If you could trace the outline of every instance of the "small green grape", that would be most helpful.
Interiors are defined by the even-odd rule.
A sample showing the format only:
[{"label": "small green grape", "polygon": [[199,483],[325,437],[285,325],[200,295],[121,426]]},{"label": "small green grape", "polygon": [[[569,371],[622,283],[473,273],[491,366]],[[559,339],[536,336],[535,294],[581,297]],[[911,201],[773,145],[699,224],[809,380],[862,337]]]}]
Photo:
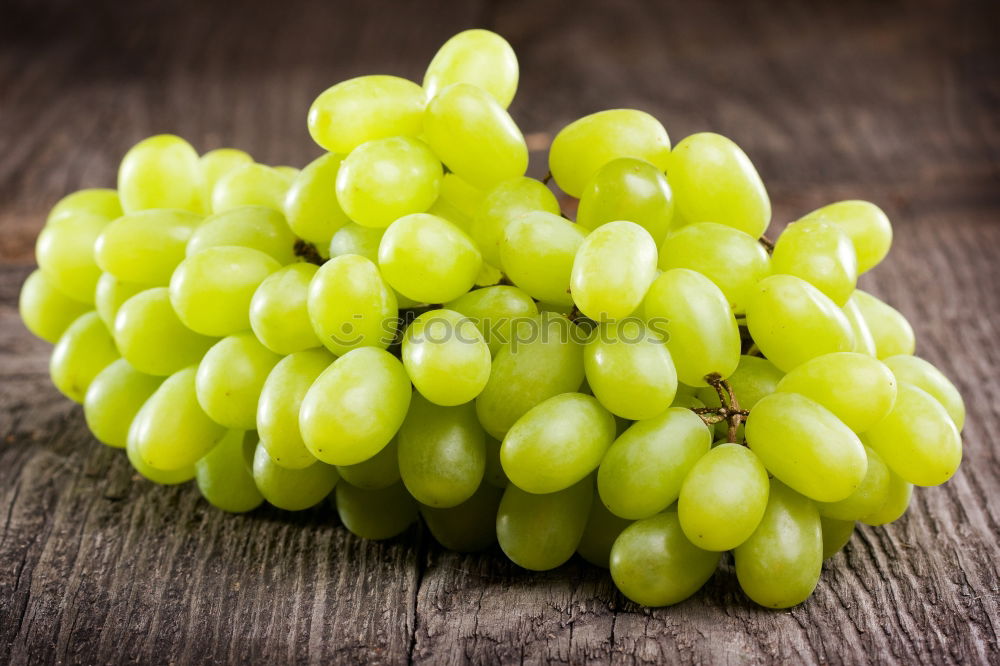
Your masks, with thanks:
[{"label": "small green grape", "polygon": [[335,184],[344,155],[328,153],[308,164],[294,180],[285,197],[283,209],[288,225],[295,234],[305,240],[321,246],[328,245],[335,232],[351,221],[341,208],[336,196]]},{"label": "small green grape", "polygon": [[591,478],[586,478],[572,486],[557,492],[541,495],[528,493],[513,484],[508,485],[501,500],[496,517],[496,529],[497,539],[503,551],[512,562],[526,569],[541,571],[555,568],[566,562],[573,554],[581,541],[588,519],[593,496],[593,482]]},{"label": "small green grape", "polygon": [[773,272],[800,277],[819,289],[839,306],[844,306],[856,287],[858,271],[854,246],[846,232],[839,225],[821,220],[805,220],[789,224],[776,241],[771,260]]},{"label": "small green grape", "polygon": [[850,298],[856,305],[872,336],[876,350],[876,356],[880,359],[898,355],[912,355],[915,350],[915,337],[912,327],[904,316],[894,308],[868,293],[858,289]]},{"label": "small green grape", "polygon": [[91,309],[88,304],[78,301],[64,294],[39,270],[35,270],[27,278],[21,288],[18,307],[21,318],[28,330],[39,338],[51,343],[56,343],[73,321]]},{"label": "small green grape", "polygon": [[311,280],[307,295],[307,310],[314,332],[322,344],[335,354],[343,355],[354,349],[371,346],[385,349],[395,338],[398,313],[397,302],[392,290],[382,277],[377,266],[364,257],[349,254],[335,257],[320,267]]},{"label": "small green grape", "polygon": [[120,217],[123,213],[117,191],[109,188],[91,188],[77,191],[65,196],[57,202],[50,211],[46,220],[46,225],[63,216],[72,216],[80,214],[94,215],[110,221]]},{"label": "small green grape", "polygon": [[246,332],[229,336],[219,341],[207,351],[199,364],[196,379],[196,395],[203,410],[216,422],[228,428],[250,430],[256,428],[258,403],[265,379],[282,357],[265,348],[252,333]]},{"label": "small green grape", "polygon": [[49,369],[52,382],[61,393],[75,402],[82,403],[89,386],[95,377],[107,366],[119,358],[119,353],[111,335],[95,311],[88,311],[73,321],[56,343],[50,358]]},{"label": "small green grape", "polygon": [[217,181],[212,193],[211,212],[216,214],[237,208],[252,206],[266,207],[280,213],[283,209],[284,200],[292,182],[292,177],[264,164],[251,163],[239,166],[229,171]]},{"label": "small green grape", "polygon": [[254,454],[252,466],[252,478],[264,499],[277,508],[290,511],[301,511],[317,505],[331,493],[339,480],[339,476],[335,467],[316,461],[307,467],[296,469],[288,469],[278,464],[272,459],[264,446],[258,445]]},{"label": "small green grape", "polygon": [[206,208],[210,208],[214,189],[219,180],[231,171],[245,165],[254,163],[252,156],[241,150],[230,148],[222,148],[209,151],[200,156],[199,161],[200,170],[202,175],[202,200]]},{"label": "small green grape", "polygon": [[496,515],[504,491],[487,483],[482,483],[475,493],[467,500],[453,507],[441,508],[420,505],[420,511],[433,537],[446,548],[459,552],[475,552],[483,550],[496,543]]},{"label": "small green grape", "polygon": [[117,448],[125,448],[128,440],[128,432],[132,422],[141,407],[162,383],[163,379],[139,372],[124,359],[118,359],[107,366],[94,378],[87,390],[84,401],[84,413],[88,427],[98,440],[107,445]]},{"label": "small green grape", "polygon": [[945,407],[960,432],[963,428],[966,414],[965,404],[960,393],[945,375],[930,363],[919,357],[908,355],[896,355],[884,359],[884,363],[892,372],[898,381],[908,383],[925,391],[936,399]]},{"label": "small green grape", "polygon": [[250,327],[264,346],[275,353],[285,355],[323,345],[312,326],[307,307],[310,284],[318,270],[317,266],[307,263],[295,263],[280,269],[263,280],[254,293],[250,303]]},{"label": "small green grape", "polygon": [[202,174],[197,153],[193,147],[183,139],[175,135],[161,134],[140,141],[127,152],[119,166],[117,187],[122,209],[126,214],[142,210],[170,208],[186,210],[197,213],[203,212],[202,191]]},{"label": "small green grape", "polygon": [[386,488],[401,480],[398,456],[398,437],[392,439],[387,445],[371,458],[356,464],[337,466],[337,470],[343,480],[360,489],[375,490]]},{"label": "small green grape", "polygon": [[852,243],[856,252],[858,273],[864,273],[879,263],[888,254],[892,241],[892,227],[885,213],[876,205],[866,201],[848,200],[827,205],[802,217],[800,221],[813,220],[821,220],[830,222],[839,226],[846,232]]},{"label": "small green grape", "polygon": [[473,85],[489,93],[501,107],[508,108],[516,92],[519,72],[517,58],[509,43],[502,36],[487,30],[473,29],[463,31],[450,38],[436,53],[425,73],[423,84],[428,99],[432,99],[442,90],[454,83],[465,83]]},{"label": "small green grape", "polygon": [[99,279],[95,291],[95,307],[101,319],[109,329],[113,329],[116,316],[118,311],[124,303],[134,296],[148,289],[149,285],[124,282],[109,273],[103,273]]},{"label": "small green grape", "polygon": [[610,565],[610,558],[613,545],[623,530],[633,522],[622,518],[610,512],[601,501],[596,500],[591,503],[591,508],[587,523],[576,552],[591,564],[607,569]]},{"label": "small green grape", "polygon": [[296,261],[294,249],[295,239],[281,212],[274,209],[256,205],[247,205],[228,209],[208,217],[196,229],[187,244],[186,256],[190,257],[209,247],[224,246],[235,246],[255,249],[271,256],[280,264],[284,265]]},{"label": "small green grape", "polygon": [[511,220],[506,225],[500,248],[500,260],[505,272],[512,282],[533,298],[553,304],[573,305],[573,297],[569,291],[575,257],[586,237],[586,230],[558,215],[543,211],[532,211]]},{"label": "small green grape", "polygon": [[43,228],[36,242],[35,254],[40,269],[56,289],[73,299],[88,304],[94,304],[96,285],[101,273],[94,257],[94,247],[98,238],[109,222],[106,218],[84,213],[62,215]]},{"label": "small green grape", "polygon": [[483,254],[485,260],[495,266],[502,267],[501,250],[507,224],[526,214],[537,211],[560,215],[559,204],[554,194],[545,184],[532,178],[517,177],[501,182],[488,191],[473,215],[469,231]]},{"label": "small green grape", "polygon": [[151,209],[125,215],[108,224],[96,241],[94,248],[96,263],[104,271],[125,282],[155,286],[167,285],[174,270],[184,258],[187,244],[203,220],[200,216],[188,211],[167,209]]},{"label": "small green grape", "polygon": [[340,482],[335,487],[337,512],[341,521],[350,532],[362,538],[376,540],[388,539],[400,534],[416,521],[418,516],[416,504],[401,482],[385,488],[376,490],[365,490],[353,487],[348,483]]},{"label": "small green grape", "polygon": [[471,291],[445,304],[445,308],[459,313],[471,319],[480,330],[490,350],[491,354],[495,356],[501,347],[510,342],[512,327],[518,320],[537,317],[538,308],[530,296],[517,287],[505,285],[497,285]]},{"label": "small green grape", "polygon": [[633,222],[617,221],[602,225],[590,233],[580,245],[573,263],[570,284],[573,301],[585,315],[599,322],[627,317],[641,304],[646,293],[656,276],[657,256],[656,244],[646,230]]},{"label": "small green grape", "polygon": [[481,393],[489,378],[491,370],[491,354],[481,333],[472,320],[452,310],[439,309],[427,312],[417,317],[407,329],[402,342],[402,361],[415,388],[430,402],[444,406],[453,406],[469,402]]},{"label": "small green grape", "polygon": [[258,507],[264,499],[255,484],[251,471],[251,465],[254,440],[246,438],[243,430],[229,430],[218,443],[195,464],[197,486],[203,497],[211,504],[217,508],[230,513],[245,513]]},{"label": "small green grape", "polygon": [[872,449],[866,446],[867,470],[864,478],[856,490],[848,497],[840,501],[831,503],[817,502],[817,507],[821,516],[833,519],[852,522],[879,511],[886,502],[888,497],[890,482],[890,471],[879,455]]},{"label": "small green grape", "polygon": [[592,230],[603,224],[619,220],[628,220],[641,226],[648,231],[658,245],[664,241],[673,220],[674,207],[672,191],[663,172],[649,162],[631,158],[621,158],[610,161],[599,169],[588,182],[585,189],[581,195],[577,215],[577,223],[585,229]]}]

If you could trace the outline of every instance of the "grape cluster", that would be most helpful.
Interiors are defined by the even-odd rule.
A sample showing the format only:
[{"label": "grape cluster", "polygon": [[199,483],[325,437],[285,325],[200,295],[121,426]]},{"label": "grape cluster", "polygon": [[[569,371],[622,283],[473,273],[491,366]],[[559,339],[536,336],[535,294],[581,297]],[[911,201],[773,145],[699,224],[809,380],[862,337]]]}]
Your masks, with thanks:
[{"label": "grape cluster", "polygon": [[96,439],[124,450],[137,473],[159,484],[195,483],[208,502],[228,512],[246,512],[266,502],[285,510],[304,510],[332,496],[343,525],[363,538],[382,539],[399,534],[420,518],[443,546],[464,552],[498,543],[512,562],[534,571],[556,568],[576,553],[609,571],[625,596],[650,607],[677,603],[701,587],[731,550],[739,583],[750,598],[767,607],[786,607],[805,601],[817,584],[823,561],[847,543],[857,522],[880,526],[902,516],[914,487],[945,483],[960,465],[964,404],[954,386],[933,366],[914,355],[914,332],[901,314],[855,284],[888,253],[892,234],[887,217],[872,203],[842,200],[800,217],[773,243],[764,237],[772,213],[764,185],[745,153],[733,141],[714,133],[695,133],[673,146],[659,121],[639,110],[617,109],[591,114],[564,127],[550,144],[549,174],[578,213],[569,220],[548,182],[526,177],[529,149],[506,108],[516,92],[519,65],[507,41],[489,31],[471,30],[453,37],[436,54],[421,85],[393,76],[363,76],[337,84],[317,97],[308,114],[308,131],[326,153],[301,169],[261,165],[244,152],[219,148],[201,156],[180,137],[159,134],[132,147],[121,163],[116,189],[88,189],[69,195],[54,207],[37,242],[38,265],[21,289],[20,314],[32,333],[55,344],[50,367],[54,386],[82,407]]}]

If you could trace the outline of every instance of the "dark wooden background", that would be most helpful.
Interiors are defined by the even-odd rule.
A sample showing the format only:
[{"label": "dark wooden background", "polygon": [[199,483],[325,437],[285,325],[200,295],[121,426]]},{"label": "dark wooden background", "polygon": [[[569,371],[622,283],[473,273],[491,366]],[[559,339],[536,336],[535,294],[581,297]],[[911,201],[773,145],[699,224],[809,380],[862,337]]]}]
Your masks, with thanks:
[{"label": "dark wooden background", "polygon": [[[997,2],[661,2],[633,0],[472,2],[112,2],[0,2],[0,623],[0,662],[487,662],[998,662],[1000,475],[998,462],[1000,331],[1000,13]],[[467,557],[442,551],[419,528],[386,543],[365,543],[348,534],[327,509],[292,515],[269,509],[237,518],[212,510],[192,487],[159,488],[135,478],[121,453],[101,447],[87,434],[80,409],[58,395],[46,377],[49,347],[25,332],[16,315],[17,290],[33,265],[32,246],[48,207],[71,189],[114,185],[117,162],[131,143],[156,132],[180,132],[202,150],[233,144],[269,163],[302,165],[319,153],[305,132],[305,112],[316,93],[338,80],[363,73],[394,73],[418,79],[437,46],[454,32],[473,25],[494,28],[510,40],[520,56],[523,83],[511,111],[526,132],[551,133],[575,117],[606,107],[635,105],[659,116],[675,140],[697,130],[715,130],[731,136],[749,152],[769,187],[779,225],[825,202],[855,196],[882,205],[896,224],[896,245],[886,262],[861,282],[907,314],[919,334],[918,351],[953,377],[969,403],[965,463],[949,485],[919,492],[906,518],[887,528],[862,528],[845,551],[829,562],[813,599],[791,611],[763,611],[742,597],[727,566],[696,596],[673,609],[643,610],[619,597],[606,573],[575,560],[553,572],[531,575],[504,561],[497,550]]]}]

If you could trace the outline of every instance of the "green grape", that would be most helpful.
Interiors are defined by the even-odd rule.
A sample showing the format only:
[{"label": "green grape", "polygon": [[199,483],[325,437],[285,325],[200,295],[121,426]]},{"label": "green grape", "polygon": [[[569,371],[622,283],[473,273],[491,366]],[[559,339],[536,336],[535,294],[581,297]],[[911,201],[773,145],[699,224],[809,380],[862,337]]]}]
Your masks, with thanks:
[{"label": "green grape", "polygon": [[202,409],[216,422],[229,428],[249,430],[256,428],[259,397],[266,379],[281,357],[264,347],[251,332],[245,332],[226,337],[214,344],[205,354],[198,367],[196,379],[196,394]]},{"label": "green grape", "polygon": [[221,148],[209,151],[199,157],[199,163],[202,176],[202,199],[206,208],[210,207],[215,186],[221,178],[238,167],[254,163],[253,158],[247,153],[241,150],[230,148]]},{"label": "green grape", "polygon": [[579,309],[590,318],[600,322],[609,319],[620,319],[628,316],[641,304],[646,293],[656,276],[657,256],[656,244],[646,230],[633,222],[617,221],[602,225],[590,233],[579,247],[573,263],[570,284],[573,299]]},{"label": "green grape", "polygon": [[770,484],[767,471],[755,454],[746,447],[732,443],[723,443],[713,448],[696,462],[685,478],[680,490],[677,508],[681,526],[686,537],[695,545],[705,550],[722,551],[734,549],[749,538],[760,523],[767,505]]},{"label": "green grape", "polygon": [[307,308],[307,299],[311,281],[319,269],[316,265],[307,263],[296,263],[284,267],[264,279],[255,291],[250,303],[250,326],[257,338],[271,351],[284,355],[311,348],[321,346],[321,342],[313,328]]},{"label": "green grape", "polygon": [[592,230],[605,223],[620,220],[632,221],[646,229],[658,245],[664,241],[672,222],[674,208],[672,191],[662,171],[648,162],[631,158],[621,158],[610,161],[599,169],[588,182],[580,198],[576,222],[586,229]]},{"label": "green grape", "polygon": [[496,542],[496,517],[503,490],[484,482],[470,498],[458,505],[447,508],[440,508],[421,505],[420,511],[433,537],[442,545],[450,550],[461,552],[474,552],[484,550]]},{"label": "green grape", "polygon": [[196,366],[190,366],[168,377],[144,404],[135,417],[129,431],[128,449],[135,448],[135,452],[148,467],[163,471],[179,470],[189,467],[211,450],[227,432],[226,428],[216,423],[203,411],[197,399],[195,386]]},{"label": "green grape", "polygon": [[415,388],[430,402],[444,406],[453,406],[469,402],[481,393],[489,378],[491,369],[491,355],[481,333],[472,320],[452,310],[439,309],[426,312],[415,319],[405,332],[402,343],[402,361]]},{"label": "green grape", "polygon": [[185,247],[203,219],[198,215],[185,210],[153,209],[124,215],[107,225],[95,243],[94,250],[97,265],[104,271],[126,282],[156,286],[167,285],[174,270],[185,257]]},{"label": "green grape", "polygon": [[351,220],[364,226],[384,228],[402,216],[426,211],[438,197],[442,173],[441,163],[427,145],[416,139],[400,136],[369,141],[357,147],[341,163],[336,180],[336,196],[341,207]]},{"label": "green grape", "polygon": [[884,359],[884,363],[892,372],[898,381],[908,383],[925,391],[939,401],[949,414],[958,430],[961,431],[964,425],[966,413],[965,405],[961,395],[956,388],[944,374],[930,363],[919,357],[908,355],[897,355]]},{"label": "green grape", "polygon": [[504,275],[499,269],[484,262],[481,266],[480,270],[475,281],[475,285],[479,287],[495,286],[503,279]]},{"label": "green grape", "polygon": [[504,437],[500,451],[502,466],[509,480],[523,490],[538,494],[555,492],[566,489],[588,476],[596,469],[615,438],[615,422],[613,417],[594,397],[577,393],[564,393],[552,397],[535,406],[516,421]]},{"label": "green grape", "polygon": [[94,304],[96,285],[101,273],[94,257],[94,245],[109,221],[105,218],[90,214],[64,214],[43,228],[36,241],[35,253],[39,268],[56,289],[75,300],[89,304]]},{"label": "green grape", "polygon": [[316,459],[305,445],[299,428],[299,414],[302,401],[315,379],[334,361],[334,357],[324,349],[320,348],[293,353],[279,361],[265,379],[257,405],[256,428],[262,445],[277,464],[290,469],[301,469],[314,463]]},{"label": "green grape", "polygon": [[584,363],[587,382],[600,403],[614,414],[630,420],[649,419],[665,411],[674,399],[677,387],[677,376],[673,361],[666,345],[639,320],[635,319],[602,324],[584,347]]},{"label": "green grape", "polygon": [[621,518],[611,513],[600,500],[592,501],[589,517],[577,550],[581,557],[591,564],[607,569],[610,565],[610,557],[613,544],[624,529],[630,525],[632,521]]},{"label": "green grape", "polygon": [[668,169],[677,211],[688,223],[713,222],[740,229],[757,239],[765,232],[771,219],[771,205],[763,182],[746,154],[731,140],[718,134],[704,132],[690,135],[677,144],[671,153]]},{"label": "green grape", "polygon": [[219,337],[250,329],[249,306],[255,290],[266,277],[280,268],[280,264],[269,255],[251,248],[226,246],[208,248],[182,261],[170,279],[170,300],[178,316],[185,326],[201,334]]},{"label": "green grape", "polygon": [[500,262],[511,281],[531,297],[550,303],[562,305],[573,305],[573,297],[570,293],[570,285],[575,256],[586,238],[586,231],[579,226],[558,215],[543,211],[532,211],[507,222],[500,248]]},{"label": "green grape", "polygon": [[773,273],[794,275],[803,279],[819,289],[839,306],[844,306],[856,287],[858,271],[854,247],[847,233],[839,225],[821,220],[805,220],[788,225],[777,240],[771,257]]},{"label": "green grape", "polygon": [[350,221],[335,232],[331,239],[329,247],[329,255],[331,259],[346,254],[354,254],[362,256],[377,264],[379,245],[386,229],[361,226]]},{"label": "green grape", "polygon": [[409,493],[421,504],[445,508],[457,506],[471,497],[482,482],[485,466],[485,435],[471,404],[449,407],[437,406],[417,394],[412,401],[407,415],[398,433],[398,463],[400,476]]},{"label": "green grape", "polygon": [[199,491],[206,500],[218,509],[231,513],[242,513],[250,511],[260,506],[264,499],[254,482],[251,469],[254,439],[246,438],[243,430],[228,430],[219,443],[195,463],[196,481]]},{"label": "green grape", "polygon": [[428,103],[424,118],[424,135],[429,145],[445,165],[464,180],[479,188],[488,189],[505,180],[523,176],[528,166],[528,149],[521,132],[511,117],[489,93],[468,83],[453,83],[436,94]]},{"label": "green grape", "polygon": [[752,409],[746,421],[745,432],[748,445],[773,475],[798,492],[816,501],[833,502],[845,499],[857,489],[866,474],[867,460],[864,448],[857,436],[831,412],[817,402],[800,394],[778,392],[762,398]]},{"label": "green grape", "polygon": [[744,312],[750,289],[759,281],[771,273],[771,260],[767,252],[757,239],[736,228],[709,222],[688,225],[671,232],[661,246],[659,252],[659,267],[665,271],[675,268],[687,268],[703,274],[715,283],[722,291],[734,312]]},{"label": "green grape", "polygon": [[512,483],[505,490],[499,506],[496,518],[496,535],[501,548],[511,561],[526,569],[541,571],[555,568],[566,562],[574,553],[580,542],[587,523],[594,493],[592,479],[586,478],[572,486],[557,492],[541,495],[527,493]]},{"label": "green grape", "polygon": [[257,447],[252,463],[252,477],[258,490],[269,503],[280,509],[291,511],[301,511],[317,505],[332,492],[340,477],[335,467],[316,461],[304,468],[288,469],[275,462],[270,456],[267,449],[262,445]]},{"label": "green grape", "polygon": [[766,509],[759,526],[752,536],[734,551],[737,579],[747,596],[760,605],[773,608],[786,608],[799,604],[810,596],[817,585],[821,572],[823,556],[823,541],[820,517],[813,503],[777,481],[773,481]]},{"label": "green grape", "polygon": [[481,254],[471,239],[462,231],[444,219],[428,214],[414,214],[405,216],[393,222],[382,237],[379,248],[379,267],[386,280],[401,294],[418,302],[443,303],[461,296],[473,286],[482,264]]},{"label": "green grape", "polygon": [[317,378],[303,400],[300,410],[299,423],[304,442],[311,453],[321,461],[338,466],[359,463],[375,455],[393,438],[403,421],[410,404],[412,391],[409,379],[401,362],[387,351],[371,347],[355,349],[340,357]]},{"label": "green grape", "polygon": [[[766,359],[755,356],[742,355],[737,368],[727,379],[730,387],[735,395],[741,409],[748,410],[753,408],[760,399],[775,392],[784,374],[772,363]],[[717,391],[712,387],[697,388],[695,395],[706,406],[716,408],[721,405]]]},{"label": "green grape", "polygon": [[599,467],[597,479],[600,498],[611,512],[620,517],[633,520],[648,518],[666,509],[678,499],[683,481],[697,461],[710,450],[712,439],[711,431],[697,415],[688,408],[674,407],[653,418],[639,421],[630,427],[611,445]]},{"label": "green grape", "polygon": [[307,295],[307,311],[315,333],[324,346],[335,354],[342,355],[354,349],[370,346],[385,348],[394,340],[398,312],[396,298],[372,262],[358,255],[342,255],[325,262],[312,278]]},{"label": "green grape", "polygon": [[155,391],[164,380],[137,371],[124,359],[119,359],[106,366],[93,380],[87,390],[83,404],[87,426],[98,440],[107,445],[117,448],[125,448],[128,440],[128,432],[132,421],[144,403]]},{"label": "green grape", "polygon": [[631,109],[614,109],[594,113],[579,119],[563,128],[553,140],[549,153],[549,168],[556,182],[562,190],[571,196],[580,198],[587,184],[602,167],[613,160],[626,157],[643,160],[652,164],[660,171],[665,171],[670,157],[670,140],[665,129],[654,117],[642,111]]},{"label": "green grape", "polygon": [[394,438],[376,454],[367,460],[351,465],[337,466],[338,473],[343,480],[360,489],[377,490],[391,486],[401,479],[398,456],[398,438]]},{"label": "green grape", "polygon": [[197,153],[191,145],[177,135],[161,134],[140,141],[127,152],[119,167],[117,189],[123,211],[129,213],[150,209],[174,208],[199,213],[203,211],[202,192],[202,174]]},{"label": "green grape", "polygon": [[877,526],[888,524],[898,519],[906,512],[912,497],[913,485],[896,474],[890,468],[889,475],[889,483],[885,503],[876,511],[861,518],[860,522],[868,525]]},{"label": "green grape", "polygon": [[870,356],[851,352],[837,352],[816,357],[794,368],[779,383],[777,391],[802,394],[824,406],[855,432],[861,433],[866,431],[884,418],[891,410],[896,398],[896,381],[890,369],[884,364]]},{"label": "green grape", "polygon": [[122,356],[141,373],[158,376],[168,376],[181,369],[198,362],[217,339],[195,333],[183,325],[170,304],[169,291],[166,287],[157,287],[139,293],[122,304],[115,317],[113,331],[114,340]]},{"label": "green grape", "polygon": [[211,212],[217,214],[237,208],[252,206],[269,208],[280,213],[283,209],[284,200],[293,179],[271,167],[262,164],[252,163],[234,168],[219,179],[213,190],[211,202]]},{"label": "green grape", "polygon": [[610,570],[612,578],[620,591],[631,600],[642,605],[656,607],[676,604],[690,597],[710,579],[718,566],[722,554],[704,550],[692,544],[683,534],[677,512],[669,511],[636,522],[625,528],[615,541],[610,554]]},{"label": "green grape", "polygon": [[109,221],[120,217],[123,213],[117,191],[113,189],[103,188],[90,188],[74,192],[60,199],[50,211],[46,220],[46,225],[62,216],[72,216],[83,214],[101,217]]},{"label": "green grape", "polygon": [[490,350],[491,354],[495,356],[501,347],[510,341],[512,326],[520,319],[535,318],[538,313],[538,308],[532,298],[519,288],[505,285],[497,285],[471,291],[456,299],[445,304],[446,308],[464,315],[472,320],[481,332]]},{"label": "green grape", "polygon": [[877,354],[877,350],[873,336],[857,304],[856,299],[850,297],[842,310],[849,323],[853,333],[855,342],[853,351],[875,357]]},{"label": "green grape", "polygon": [[878,452],[892,471],[914,485],[923,486],[940,485],[952,477],[957,470],[962,458],[962,444],[959,432],[948,412],[932,395],[914,385],[901,381],[898,386],[897,400],[890,413],[866,432],[866,440],[873,449]]},{"label": "green grape", "polygon": [[336,231],[350,222],[337,200],[335,185],[344,156],[333,153],[327,153],[313,161],[300,172],[293,182],[286,195],[283,205],[283,211],[289,227],[294,234],[303,239],[321,246],[328,244]]},{"label": "green grape", "polygon": [[489,435],[486,435],[486,462],[484,476],[484,480],[495,487],[503,489],[508,485],[509,480],[503,469],[500,454],[502,442]]},{"label": "green grape", "polygon": [[109,273],[103,273],[97,283],[95,291],[95,307],[101,319],[109,329],[113,329],[116,316],[118,311],[124,303],[134,296],[148,289],[150,285],[137,284],[124,282]]},{"label": "green grape", "polygon": [[560,215],[559,203],[552,192],[544,183],[529,177],[518,177],[501,182],[488,191],[473,216],[470,228],[470,233],[480,249],[485,260],[495,266],[502,267],[501,248],[508,223],[528,213],[539,211]]},{"label": "green grape", "polygon": [[803,216],[801,220],[821,220],[834,223],[839,226],[846,232],[853,244],[857,257],[858,273],[863,273],[874,267],[888,254],[892,241],[892,230],[890,222],[883,211],[876,205],[866,201],[848,200],[830,204]]},{"label": "green grape", "polygon": [[845,521],[832,519],[821,515],[821,525],[823,545],[823,559],[825,560],[831,557],[841,550],[847,544],[854,532],[855,526],[855,521],[851,520]]},{"label": "green grape", "polygon": [[114,340],[96,312],[89,311],[74,320],[55,344],[50,359],[49,369],[52,382],[61,393],[75,402],[82,403],[89,386],[95,377],[107,366],[119,358],[119,353],[115,346]]},{"label": "green grape", "polygon": [[137,448],[138,440],[129,437],[126,448],[126,453],[130,464],[139,475],[148,480],[160,485],[176,485],[185,483],[195,478],[196,474],[195,468],[193,463],[175,470],[160,470],[147,464],[140,455]]},{"label": "green grape", "polygon": [[195,230],[186,246],[186,256],[190,257],[210,247],[225,246],[235,246],[255,249],[271,256],[280,264],[285,265],[297,261],[294,249],[296,239],[288,227],[283,216],[279,211],[261,206],[252,205],[232,208],[205,218],[204,222]]},{"label": "green grape", "polygon": [[812,358],[834,352],[848,352],[854,349],[855,342],[850,323],[842,311],[823,293],[801,278],[788,275],[773,275],[758,282],[750,293],[746,310],[746,321],[751,336],[763,355],[783,371],[787,372]]},{"label": "green grape", "polygon": [[369,141],[398,136],[417,136],[421,132],[426,97],[423,89],[415,83],[399,77],[384,75],[368,75],[345,80],[321,93],[309,109],[307,123],[310,134],[316,143],[330,152],[347,154],[356,147]]},{"label": "green grape", "polygon": [[736,370],[740,360],[741,343],[738,325],[724,294],[710,279],[692,270],[677,267],[660,274],[646,293],[643,303],[645,317],[651,330],[664,337],[674,363],[679,380],[691,386],[705,386],[707,376],[715,373],[724,379]]},{"label": "green grape", "polygon": [[858,488],[849,497],[833,503],[817,502],[817,507],[821,515],[828,518],[845,521],[854,521],[878,511],[887,500],[890,481],[890,471],[880,456],[872,449],[866,446],[867,470],[864,478]]},{"label": "green grape", "polygon": [[50,343],[56,343],[73,321],[91,309],[88,304],[78,301],[64,294],[39,270],[35,270],[28,277],[22,286],[19,297],[19,313],[27,329],[36,336]]},{"label": "green grape", "polygon": [[336,505],[340,520],[350,532],[365,539],[380,540],[389,539],[402,533],[417,520],[417,506],[401,482],[379,490],[365,490],[353,487],[349,483],[341,482],[335,487]]},{"label": "green grape", "polygon": [[456,174],[450,172],[443,175],[440,189],[439,200],[447,203],[449,207],[470,221],[477,213],[486,195],[485,191],[469,183]]},{"label": "green grape", "polygon": [[509,43],[501,36],[491,31],[480,29],[471,29],[459,33],[449,39],[436,53],[425,73],[423,86],[429,100],[451,84],[464,83],[473,85],[489,93],[501,107],[507,108],[513,99],[517,88],[519,72],[517,58]]},{"label": "green grape", "polygon": [[477,414],[487,433],[501,440],[514,423],[532,407],[555,395],[576,391],[582,383],[584,376],[582,345],[574,336],[573,324],[563,317],[549,313],[542,313],[537,317],[518,321],[512,333],[511,343],[501,349],[495,356],[487,385],[476,400]]},{"label": "green grape", "polygon": [[876,356],[880,359],[898,355],[913,355],[915,348],[915,337],[912,327],[904,316],[894,308],[868,293],[858,289],[851,298],[858,308],[871,333],[876,349]]}]

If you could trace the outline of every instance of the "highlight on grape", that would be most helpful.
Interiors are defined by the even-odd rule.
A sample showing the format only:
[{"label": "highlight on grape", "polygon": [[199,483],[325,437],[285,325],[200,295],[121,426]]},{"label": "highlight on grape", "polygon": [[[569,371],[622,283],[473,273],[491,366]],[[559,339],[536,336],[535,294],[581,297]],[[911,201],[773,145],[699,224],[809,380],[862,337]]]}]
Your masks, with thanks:
[{"label": "highlight on grape", "polygon": [[[244,151],[224,147],[200,155],[185,139],[164,133],[139,142],[122,158],[116,189],[87,189],[67,195],[52,208],[36,244],[38,266],[21,287],[20,314],[29,331],[54,345],[49,370],[56,389],[80,404],[95,439],[124,452],[137,473],[159,485],[193,482],[208,502],[226,512],[249,512],[265,502],[292,512],[331,502],[345,528],[366,539],[390,539],[420,520],[445,548],[473,552],[497,543],[510,560],[531,571],[557,568],[576,553],[609,573],[624,596],[648,607],[674,604],[697,592],[731,552],[739,585],[752,601],[779,609],[806,601],[818,584],[823,563],[845,546],[858,524],[884,526],[905,514],[915,487],[940,485],[956,474],[966,407],[952,382],[915,352],[914,332],[900,311],[857,287],[858,276],[882,262],[891,247],[892,227],[877,205],[863,201],[839,201],[802,215],[771,241],[769,195],[748,156],[729,138],[703,131],[673,144],[660,121],[639,109],[612,109],[588,115],[564,127],[552,140],[545,179],[526,177],[529,148],[507,109],[517,89],[519,66],[510,44],[493,32],[469,29],[443,44],[420,83],[381,74],[341,81],[318,96],[308,113],[307,130],[325,153],[302,168],[262,165]],[[576,221],[564,216],[555,188],[578,202]]]}]

